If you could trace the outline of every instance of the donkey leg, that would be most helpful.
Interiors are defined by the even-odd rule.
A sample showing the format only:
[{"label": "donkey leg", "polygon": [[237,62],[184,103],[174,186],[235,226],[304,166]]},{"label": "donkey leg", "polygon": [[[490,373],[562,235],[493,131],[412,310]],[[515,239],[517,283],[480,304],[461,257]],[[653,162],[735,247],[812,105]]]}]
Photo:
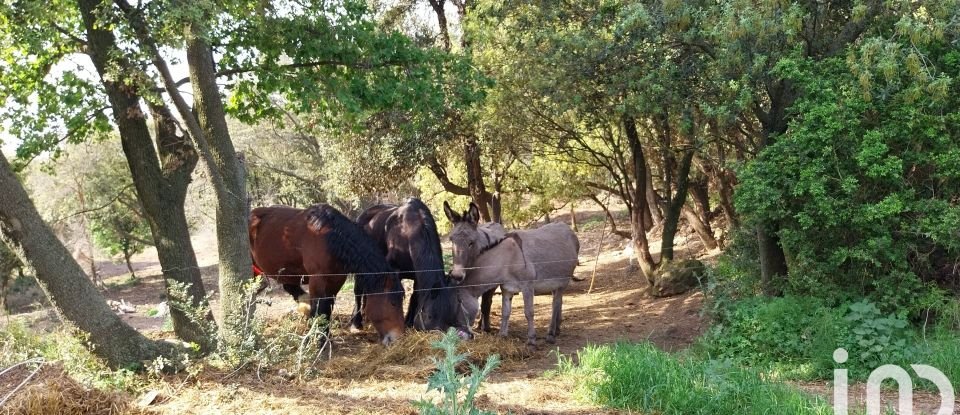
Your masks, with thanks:
[{"label": "donkey leg", "polygon": [[501,319],[501,323],[499,335],[505,338],[508,334],[509,319],[511,312],[511,305],[512,299],[515,293],[507,292],[501,289],[502,302]]},{"label": "donkey leg", "polygon": [[298,303],[297,307],[297,311],[306,317],[313,316],[313,305],[309,297],[300,284],[282,284],[283,289],[288,293],[293,296],[294,300]]},{"label": "donkey leg", "polygon": [[490,317],[492,299],[495,291],[495,287],[483,293],[481,297],[481,302],[480,306],[481,318],[478,324],[478,329],[484,332],[491,332]]},{"label": "donkey leg", "polygon": [[556,338],[560,335],[560,327],[562,319],[561,313],[562,307],[562,302],[563,288],[560,288],[553,291],[553,299],[552,314],[549,332],[546,338],[547,342],[552,344],[556,342]]},{"label": "donkey leg", "polygon": [[524,306],[524,313],[528,324],[527,337],[527,345],[536,345],[536,332],[534,322],[534,292],[532,288],[528,287],[522,291]]},{"label": "donkey leg", "polygon": [[360,332],[363,328],[363,321],[362,308],[364,299],[362,295],[355,295],[355,306],[350,323],[350,328],[349,328],[351,332]]}]

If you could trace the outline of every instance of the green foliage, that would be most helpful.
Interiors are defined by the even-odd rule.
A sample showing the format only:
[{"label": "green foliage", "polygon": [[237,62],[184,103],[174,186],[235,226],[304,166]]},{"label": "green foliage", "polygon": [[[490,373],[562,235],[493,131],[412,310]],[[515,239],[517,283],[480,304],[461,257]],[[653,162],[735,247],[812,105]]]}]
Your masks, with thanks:
[{"label": "green foliage", "polygon": [[[882,310],[916,314],[943,301],[934,284],[946,284],[960,247],[955,231],[960,227],[960,207],[955,202],[960,195],[960,154],[955,150],[960,134],[955,127],[960,117],[957,84],[953,81],[960,73],[947,39],[907,45],[904,39],[889,41],[870,39],[843,59],[810,60],[798,59],[780,61],[777,71],[797,84],[803,95],[790,109],[794,117],[790,129],[743,169],[736,199],[738,209],[750,223],[776,227],[790,263],[789,292],[816,295],[817,290],[832,292],[843,301],[867,294]],[[911,70],[911,60],[922,59],[922,71]],[[885,55],[904,56],[904,60],[891,62]]]},{"label": "green foliage", "polygon": [[126,391],[134,391],[144,387],[143,379],[130,370],[123,369],[115,371],[111,370],[90,352],[79,335],[68,328],[63,328],[53,332],[39,333],[28,327],[22,321],[11,319],[0,326],[0,367],[6,367],[31,359],[39,359],[46,362],[60,362],[68,373],[82,383],[98,388]]},{"label": "green foliage", "polygon": [[731,304],[718,315],[714,324],[698,345],[699,352],[713,359],[728,359],[760,369],[770,369],[790,378],[830,378],[833,369],[832,354],[835,349],[844,345],[846,325],[842,324],[843,315],[841,311],[824,306],[821,300],[808,297],[789,297],[770,299],[754,297]]},{"label": "green foliage", "polygon": [[848,306],[849,310],[844,319],[849,324],[849,330],[845,346],[852,359],[853,364],[865,368],[872,368],[893,362],[902,362],[910,353],[907,344],[909,334],[906,329],[908,325],[907,321],[891,316],[886,316],[873,304],[866,301],[859,301]]},{"label": "green foliage", "polygon": [[670,414],[751,414],[787,413],[794,414],[831,414],[828,404],[821,399],[813,398],[776,381],[766,380],[753,371],[742,369],[716,360],[700,360],[689,357],[676,357],[660,350],[648,343],[636,344],[618,343],[613,345],[588,346],[578,352],[579,364],[575,366],[570,360],[561,358],[559,372],[575,381],[577,393],[585,399],[606,406],[646,412]]},{"label": "green foliage", "polygon": [[466,361],[466,354],[456,354],[457,346],[460,339],[456,329],[450,328],[439,341],[433,343],[433,347],[444,351],[445,355],[442,359],[432,358],[438,370],[429,376],[427,386],[427,392],[437,390],[441,395],[441,402],[437,404],[429,400],[421,400],[414,403],[421,414],[438,415],[478,415],[493,413],[480,410],[474,406],[474,400],[482,383],[499,364],[499,355],[490,355],[482,369],[469,362],[469,376],[461,375],[456,368]]},{"label": "green foliage", "polygon": [[[874,304],[864,300],[832,307],[817,298],[788,296],[783,298],[751,298],[746,300],[721,302],[724,306],[715,315],[716,322],[707,333],[693,348],[695,355],[713,359],[725,359],[763,372],[771,378],[789,380],[831,380],[835,368],[847,369],[851,380],[864,381],[874,369],[885,364],[905,366],[918,363],[931,365],[941,370],[956,386],[960,375],[960,335],[955,325],[956,300],[943,307],[939,322],[933,327],[913,328],[903,318],[884,313]],[[842,347],[848,352],[849,359],[841,365],[833,361],[833,351]],[[921,389],[936,390],[935,385],[920,379],[914,380]]]}]

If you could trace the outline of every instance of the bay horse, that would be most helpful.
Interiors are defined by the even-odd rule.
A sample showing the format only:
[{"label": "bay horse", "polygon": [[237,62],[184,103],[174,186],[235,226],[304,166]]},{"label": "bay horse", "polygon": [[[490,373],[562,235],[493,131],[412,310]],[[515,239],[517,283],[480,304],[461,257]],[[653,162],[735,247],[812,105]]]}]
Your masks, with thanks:
[{"label": "bay horse", "polygon": [[[406,317],[406,326],[422,330],[437,330],[444,331],[454,326],[463,334],[469,333],[457,302],[455,289],[448,281],[445,274],[439,235],[434,217],[427,206],[418,198],[409,198],[402,205],[380,204],[367,209],[356,219],[359,226],[377,242],[387,261],[394,269],[399,271],[401,279],[410,279],[415,282]],[[362,328],[361,297],[357,297],[351,328]]]},{"label": "bay horse", "polygon": [[[536,229],[506,232],[499,223],[490,223],[479,226],[479,210],[473,202],[465,213],[457,215],[445,201],[444,212],[454,226],[449,236],[453,247],[453,265],[449,276],[461,285],[458,294],[468,321],[472,322],[476,317],[480,305],[477,298],[499,286],[502,296],[500,335],[507,336],[512,297],[521,292],[524,302],[524,311],[528,326],[527,335],[527,345],[535,345],[536,335],[534,324],[534,294],[553,294],[552,318],[546,339],[547,343],[554,343],[559,334],[562,317],[562,293],[573,278],[574,270],[578,263],[579,242],[575,233],[565,223],[551,223]],[[489,326],[489,314],[481,318],[486,319]]]},{"label": "bay horse", "polygon": [[[405,329],[402,312],[403,290],[398,274],[390,268],[374,241],[361,230],[359,226],[329,205],[319,204],[303,210],[284,206],[259,207],[251,211],[249,225],[250,248],[255,268],[282,284],[283,288],[299,302],[301,311],[309,311],[309,317],[323,315],[330,322],[335,296],[345,283],[348,274],[355,274],[355,294],[366,299],[364,309],[377,331],[383,344],[389,345],[400,337]],[[302,284],[308,285],[308,292],[304,292]]]}]

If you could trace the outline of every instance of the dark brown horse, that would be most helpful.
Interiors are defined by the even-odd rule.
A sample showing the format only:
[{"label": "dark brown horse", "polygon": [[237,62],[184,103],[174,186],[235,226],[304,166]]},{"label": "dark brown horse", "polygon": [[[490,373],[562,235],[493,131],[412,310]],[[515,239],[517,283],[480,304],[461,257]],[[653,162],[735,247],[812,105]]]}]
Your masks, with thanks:
[{"label": "dark brown horse", "polygon": [[[255,208],[251,213],[249,227],[251,253],[255,266],[282,284],[285,290],[293,296],[311,316],[323,315],[330,321],[335,296],[343,286],[348,274],[355,273],[355,294],[365,298],[364,312],[370,318],[384,344],[390,344],[398,338],[404,330],[402,307],[403,289],[398,276],[389,266],[373,240],[362,231],[360,227],[331,206],[319,204],[306,209],[299,209],[281,206]],[[308,285],[308,293],[303,292],[302,284]]]},{"label": "dark brown horse", "polygon": [[[379,245],[388,263],[400,273],[401,278],[413,279],[414,287],[406,317],[406,325],[421,330],[446,330],[451,327],[458,327],[461,333],[470,333],[458,304],[455,289],[447,280],[445,275],[439,236],[434,218],[426,205],[418,199],[411,198],[401,205],[378,205],[368,208],[358,217],[357,222]],[[357,328],[362,327],[361,300],[358,296],[351,327]]]}]

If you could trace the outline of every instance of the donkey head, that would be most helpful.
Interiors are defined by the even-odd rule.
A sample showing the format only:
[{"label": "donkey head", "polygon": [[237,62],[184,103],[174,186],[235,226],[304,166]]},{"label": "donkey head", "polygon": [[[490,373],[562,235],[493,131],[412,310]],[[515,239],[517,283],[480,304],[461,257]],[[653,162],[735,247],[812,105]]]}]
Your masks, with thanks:
[{"label": "donkey head", "polygon": [[481,239],[483,235],[478,231],[479,209],[474,203],[470,203],[469,209],[462,214],[458,214],[451,209],[448,203],[444,201],[444,211],[446,216],[454,226],[450,234],[450,239],[453,249],[453,265],[449,275],[455,282],[460,282],[466,277],[466,271],[472,264],[481,251]]}]

